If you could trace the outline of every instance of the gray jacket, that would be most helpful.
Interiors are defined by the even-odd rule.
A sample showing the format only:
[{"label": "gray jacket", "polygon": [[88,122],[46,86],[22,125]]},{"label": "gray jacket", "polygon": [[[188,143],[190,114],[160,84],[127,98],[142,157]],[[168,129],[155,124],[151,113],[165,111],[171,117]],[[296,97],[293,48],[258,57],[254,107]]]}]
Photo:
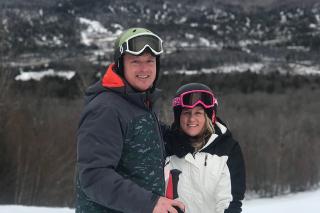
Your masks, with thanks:
[{"label": "gray jacket", "polygon": [[[105,75],[103,79],[94,85],[88,88],[86,92],[86,104],[82,113],[79,125],[77,137],[77,190],[76,212],[95,213],[100,212],[151,213],[159,197],[164,195],[164,178],[163,174],[164,156],[164,147],[161,132],[157,118],[151,107],[155,100],[156,91],[151,94],[141,93],[133,91],[124,81],[114,83],[122,78],[108,79],[116,73],[112,73],[112,75]],[[106,73],[113,72],[112,64]]]}]

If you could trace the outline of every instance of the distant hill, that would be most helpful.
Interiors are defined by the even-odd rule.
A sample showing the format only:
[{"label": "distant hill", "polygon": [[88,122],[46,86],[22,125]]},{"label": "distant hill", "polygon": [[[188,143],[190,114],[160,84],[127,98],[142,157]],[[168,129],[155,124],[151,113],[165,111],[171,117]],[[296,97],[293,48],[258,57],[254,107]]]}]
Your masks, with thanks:
[{"label": "distant hill", "polygon": [[81,0],[33,0],[29,1],[17,0],[2,0],[0,4],[2,21],[0,25],[0,50],[3,66],[12,68],[35,69],[47,66],[54,68],[58,63],[60,67],[69,68],[75,68],[68,62],[82,59],[93,65],[108,63],[112,59],[111,52],[114,39],[126,28],[134,26],[140,26],[149,28],[158,33],[165,40],[166,54],[162,64],[166,70],[211,68],[225,64],[242,63],[284,63],[297,62],[301,64],[319,65],[318,54],[320,47],[320,3],[315,0],[287,0],[279,2],[274,0],[241,1],[205,0],[180,0],[170,1],[162,0],[152,1],[142,0],[138,1],[98,0],[93,1]]}]

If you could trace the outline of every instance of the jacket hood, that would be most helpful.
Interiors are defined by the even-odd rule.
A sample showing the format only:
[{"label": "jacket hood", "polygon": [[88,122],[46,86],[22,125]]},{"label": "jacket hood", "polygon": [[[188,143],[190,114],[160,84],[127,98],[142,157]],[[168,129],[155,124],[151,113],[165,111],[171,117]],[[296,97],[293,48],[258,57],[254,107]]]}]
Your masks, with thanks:
[{"label": "jacket hood", "polygon": [[[195,152],[193,147],[192,147],[188,136],[180,131],[178,130],[172,130],[166,134],[164,138],[166,145],[167,155],[176,155],[180,158],[184,157],[186,154]],[[200,152],[210,152],[210,153],[214,150],[216,146],[222,143],[225,139],[230,138],[232,137],[231,133],[227,128],[225,124],[218,118],[217,119],[216,123],[214,127],[215,129],[215,133],[211,135],[206,144],[201,150],[200,148]]]},{"label": "jacket hood", "polygon": [[149,106],[155,103],[160,96],[160,90],[156,89],[152,92],[148,91],[144,92],[139,92],[135,90],[129,85],[127,81],[126,81],[115,72],[115,64],[111,64],[107,69],[102,79],[87,88],[85,92],[85,104],[86,104],[93,100],[97,96],[101,93],[106,92],[113,92],[118,94],[122,96],[132,102],[136,104],[145,107],[147,103],[148,107]]}]

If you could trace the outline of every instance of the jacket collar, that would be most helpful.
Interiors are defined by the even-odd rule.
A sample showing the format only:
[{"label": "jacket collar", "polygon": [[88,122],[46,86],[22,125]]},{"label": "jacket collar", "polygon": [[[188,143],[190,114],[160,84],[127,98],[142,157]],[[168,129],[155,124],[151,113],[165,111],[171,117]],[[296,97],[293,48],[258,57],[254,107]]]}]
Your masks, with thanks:
[{"label": "jacket collar", "polygon": [[123,79],[117,74],[116,75],[115,68],[115,64],[111,64],[107,69],[102,79],[102,81],[101,83],[103,87],[110,88],[121,88],[125,87],[125,83]]},{"label": "jacket collar", "polygon": [[[169,155],[176,155],[180,158],[185,156],[186,154],[194,152],[194,148],[190,145],[188,136],[182,133],[178,130],[174,130],[169,132],[165,135],[166,146]],[[227,128],[221,121],[218,117],[216,122],[215,125],[215,133],[211,135],[207,142],[205,146],[198,151],[199,152],[206,152],[210,150],[216,146],[223,138],[231,136],[230,132]]]},{"label": "jacket collar", "polygon": [[218,121],[217,120],[215,124],[216,126],[216,130],[218,129],[220,133],[216,132],[218,133],[213,133],[210,137],[205,145],[205,146],[202,147],[198,152],[199,152],[210,146],[219,136],[220,135],[225,135],[227,131],[227,129],[223,124]]}]

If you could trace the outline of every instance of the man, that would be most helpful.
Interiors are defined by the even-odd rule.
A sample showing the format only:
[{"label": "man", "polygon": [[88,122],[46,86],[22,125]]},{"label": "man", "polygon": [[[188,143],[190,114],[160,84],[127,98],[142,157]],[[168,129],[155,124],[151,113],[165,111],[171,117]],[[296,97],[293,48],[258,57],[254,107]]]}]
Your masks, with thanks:
[{"label": "man", "polygon": [[86,90],[86,104],[81,117],[77,137],[77,190],[76,213],[109,213],[113,212],[130,213],[165,213],[169,212],[176,213],[175,206],[184,209],[184,205],[178,201],[165,198],[164,193],[165,185],[163,172],[165,151],[158,121],[152,107],[155,101],[157,92],[155,86],[159,72],[159,65],[160,55],[163,51],[161,39],[155,34],[145,28],[130,28],[119,36],[115,43],[114,62],[109,67],[101,80]]}]

